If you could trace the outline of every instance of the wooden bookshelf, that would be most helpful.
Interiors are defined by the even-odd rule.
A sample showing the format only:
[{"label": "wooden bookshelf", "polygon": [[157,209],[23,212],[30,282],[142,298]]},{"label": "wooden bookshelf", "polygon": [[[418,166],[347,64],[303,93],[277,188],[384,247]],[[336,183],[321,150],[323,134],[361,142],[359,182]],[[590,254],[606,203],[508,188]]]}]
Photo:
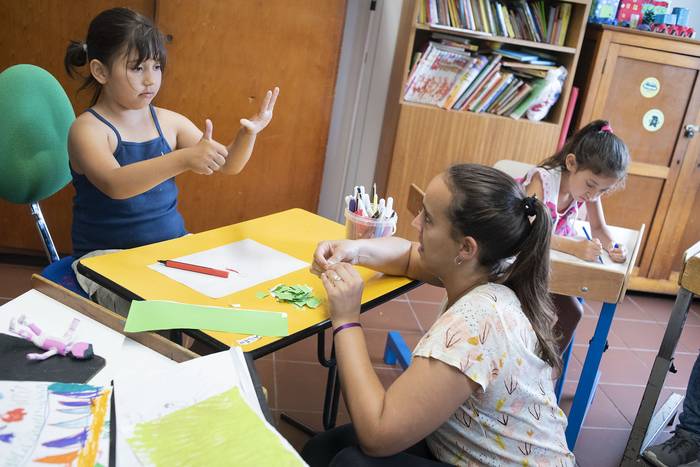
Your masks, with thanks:
[{"label": "wooden bookshelf", "polygon": [[[387,114],[395,118],[394,124],[385,122],[383,140],[392,142],[383,144],[379,154],[377,180],[396,201],[399,218],[397,235],[415,239],[414,229],[410,225],[412,218],[405,205],[411,183],[424,188],[433,177],[454,163],[468,162],[492,165],[499,160],[509,159],[535,163],[552,154],[556,149],[575,73],[591,2],[590,0],[569,0],[553,3],[569,3],[572,7],[566,38],[563,45],[490,35],[464,29],[449,28],[419,23],[418,16],[421,0],[411,2],[412,11],[403,28],[404,37],[399,39],[398,44],[405,44],[405,53],[396,53],[394,80],[390,93],[396,100],[388,103]],[[509,49],[525,48],[552,56],[559,64],[567,68],[568,74],[558,101],[543,121],[535,122],[522,118],[518,120],[493,114],[451,110],[433,106],[403,101],[403,93],[414,53],[425,47],[433,32],[468,38],[473,44],[488,43],[507,45]]]},{"label": "wooden bookshelf", "polygon": [[480,42],[487,42],[507,44],[526,47],[539,50],[572,54],[576,53],[577,49],[573,47],[559,46],[543,42],[539,42],[512,38],[488,34],[484,34],[477,31],[473,31],[462,29],[441,27],[438,25],[429,25],[416,23],[415,28],[419,30],[424,30],[433,32],[437,32],[476,39]]}]

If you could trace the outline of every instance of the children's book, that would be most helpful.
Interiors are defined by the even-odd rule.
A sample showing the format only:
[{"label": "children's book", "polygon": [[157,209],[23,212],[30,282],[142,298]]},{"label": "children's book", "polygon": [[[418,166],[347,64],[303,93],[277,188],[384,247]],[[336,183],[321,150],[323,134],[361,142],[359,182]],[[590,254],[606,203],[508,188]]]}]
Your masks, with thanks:
[{"label": "children's book", "polygon": [[453,86],[458,78],[471,62],[471,56],[465,52],[459,52],[433,42],[421,59],[407,85],[404,94],[404,101],[432,105],[441,105],[448,96]]},{"label": "children's book", "polygon": [[458,78],[448,96],[443,103],[443,108],[452,109],[456,102],[488,62],[488,58],[482,55],[477,55],[463,74]]},{"label": "children's book", "polygon": [[531,91],[523,101],[519,104],[510,112],[509,116],[514,119],[520,119],[527,110],[540,95],[547,85],[547,81],[543,79],[538,79],[533,82]]},{"label": "children's book", "polygon": [[479,73],[462,94],[452,108],[456,110],[463,110],[469,99],[493,73],[498,65],[500,68],[501,55],[492,55],[488,60],[488,62]]}]

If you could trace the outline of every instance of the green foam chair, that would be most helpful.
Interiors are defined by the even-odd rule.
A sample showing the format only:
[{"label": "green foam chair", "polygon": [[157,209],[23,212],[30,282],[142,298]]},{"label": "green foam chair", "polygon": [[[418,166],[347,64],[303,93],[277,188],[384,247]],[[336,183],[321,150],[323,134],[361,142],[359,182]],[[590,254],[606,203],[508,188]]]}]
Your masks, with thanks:
[{"label": "green foam chair", "polygon": [[59,258],[39,206],[39,202],[63,188],[71,179],[68,162],[67,143],[68,131],[75,117],[71,104],[61,85],[50,73],[34,65],[22,64],[7,68],[0,75],[0,172],[0,198],[19,204],[29,204],[31,212],[35,218],[49,261],[53,263]]}]

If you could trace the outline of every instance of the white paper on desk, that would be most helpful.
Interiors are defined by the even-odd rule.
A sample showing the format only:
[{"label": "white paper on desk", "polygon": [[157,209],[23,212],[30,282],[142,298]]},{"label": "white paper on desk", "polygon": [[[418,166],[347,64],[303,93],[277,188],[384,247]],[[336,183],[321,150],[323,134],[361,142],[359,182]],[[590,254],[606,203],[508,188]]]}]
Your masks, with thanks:
[{"label": "white paper on desk", "polygon": [[308,268],[310,264],[250,239],[243,240],[178,258],[163,258],[224,270],[231,268],[239,272],[229,271],[229,278],[224,278],[188,271],[170,268],[160,263],[153,264],[148,267],[196,291],[212,298],[219,298],[243,290],[303,268]]},{"label": "white paper on desk", "polygon": [[117,423],[117,465],[140,465],[127,440],[133,436],[137,424],[151,421],[203,401],[238,386],[243,398],[253,410],[292,452],[292,447],[265,420],[242,352],[239,346],[231,349],[181,363],[165,371],[135,374],[122,377],[114,382]]},{"label": "white paper on desk", "polygon": [[[617,263],[611,260],[606,251],[601,254],[602,264],[597,259],[594,261],[587,261],[566,253],[552,249],[550,252],[550,260],[554,260],[568,263],[583,264],[590,267],[598,268],[625,274],[628,268],[629,260],[635,246],[634,242],[637,236],[637,232],[633,230],[612,226],[608,226],[613,236],[613,241],[626,247],[627,257],[625,263]],[[591,234],[590,224],[586,221],[577,220],[575,223],[575,230],[577,234],[574,238],[579,239],[586,239],[583,227]]]}]

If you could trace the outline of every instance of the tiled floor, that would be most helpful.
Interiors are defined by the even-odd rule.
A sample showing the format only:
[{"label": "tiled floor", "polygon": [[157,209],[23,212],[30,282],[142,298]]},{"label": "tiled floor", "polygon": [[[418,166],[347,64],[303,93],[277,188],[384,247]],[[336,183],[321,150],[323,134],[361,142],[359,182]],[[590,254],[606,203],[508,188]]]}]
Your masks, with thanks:
[{"label": "tiled floor", "polygon": [[[611,467],[618,465],[654,359],[663,335],[674,298],[634,293],[628,293],[627,298],[618,308],[608,341],[610,346],[603,359],[600,385],[576,446],[575,452],[579,466]],[[262,382],[268,390],[270,406],[277,420],[281,412],[288,414],[316,429],[320,429],[326,371],[316,361],[316,340],[311,338],[256,361],[257,369]],[[382,363],[382,358],[387,329],[400,330],[409,346],[413,346],[436,318],[442,290],[429,286],[423,286],[365,314],[362,318],[372,361],[382,381],[388,386],[401,372]],[[700,304],[695,302],[678,345],[674,361],[678,372],[668,376],[660,400],[664,400],[672,392],[684,394],[690,371],[700,346]],[[589,340],[593,335],[600,303],[587,303],[585,315],[576,333],[574,352],[561,405],[568,412]],[[0,264],[0,305],[30,288],[30,274],[39,270],[35,267]],[[283,421],[278,423],[279,430],[299,449],[308,437]],[[342,400],[337,422],[342,423],[349,421]],[[659,437],[669,436],[667,431]]]}]

